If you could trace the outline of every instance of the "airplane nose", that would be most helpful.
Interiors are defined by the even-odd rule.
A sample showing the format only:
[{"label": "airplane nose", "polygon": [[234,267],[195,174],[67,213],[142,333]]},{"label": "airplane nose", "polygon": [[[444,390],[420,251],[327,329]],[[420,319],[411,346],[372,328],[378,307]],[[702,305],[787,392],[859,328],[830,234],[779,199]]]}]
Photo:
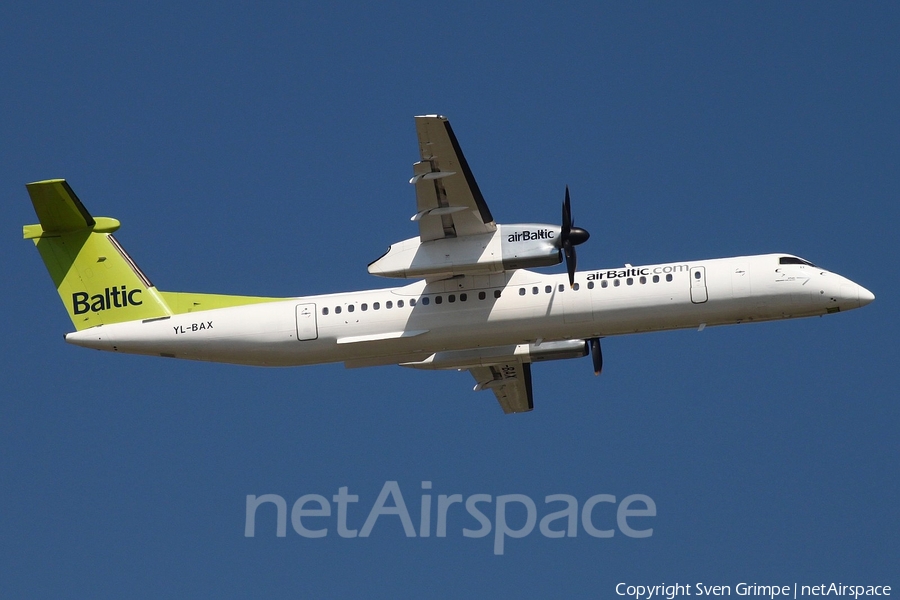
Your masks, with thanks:
[{"label": "airplane nose", "polygon": [[862,286],[858,286],[858,293],[859,303],[860,307],[864,306],[872,302],[875,298],[874,294],[870,291]]}]

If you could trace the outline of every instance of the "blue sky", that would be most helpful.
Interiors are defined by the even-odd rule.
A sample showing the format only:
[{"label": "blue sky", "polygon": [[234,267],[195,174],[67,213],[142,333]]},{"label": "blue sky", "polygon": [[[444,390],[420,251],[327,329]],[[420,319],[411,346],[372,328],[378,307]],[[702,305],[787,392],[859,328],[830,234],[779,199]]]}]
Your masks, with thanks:
[{"label": "blue sky", "polygon": [[[636,3],[319,5],[6,3],[0,10],[2,252],[4,381],[0,417],[0,595],[5,597],[518,596],[615,597],[615,583],[899,584],[898,497],[897,239],[900,144],[900,10],[894,3]],[[571,187],[576,221],[593,235],[578,253],[583,269],[781,251],[800,255],[872,289],[878,300],[863,310],[815,319],[606,339],[604,376],[592,377],[589,359],[535,365],[535,412],[507,418],[488,393],[472,393],[469,375],[386,368],[347,370],[341,365],[269,370],[96,353],[62,343],[71,326],[34,247],[21,239],[21,225],[36,221],[23,184],[40,179],[66,177],[90,210],[123,222],[117,237],[160,289],[285,296],[387,286],[364,269],[391,243],[415,235],[413,189],[407,183],[417,152],[413,114],[447,114],[497,221],[557,223],[565,184]],[[437,494],[526,494],[546,515],[545,495],[648,495],[657,505],[650,538],[547,538],[537,533],[506,541],[504,556],[493,555],[493,536],[466,539],[460,531],[478,524],[462,512],[450,517],[447,538],[406,538],[398,517],[382,516],[369,538],[341,539],[332,518],[325,538],[276,537],[274,516],[260,513],[256,538],[243,537],[246,495],[333,496],[344,485],[361,498],[347,519],[358,529],[386,481],[397,481],[417,525],[422,480]],[[614,508],[596,511],[597,526],[615,523]],[[525,520],[514,506],[508,516],[513,527]]]}]

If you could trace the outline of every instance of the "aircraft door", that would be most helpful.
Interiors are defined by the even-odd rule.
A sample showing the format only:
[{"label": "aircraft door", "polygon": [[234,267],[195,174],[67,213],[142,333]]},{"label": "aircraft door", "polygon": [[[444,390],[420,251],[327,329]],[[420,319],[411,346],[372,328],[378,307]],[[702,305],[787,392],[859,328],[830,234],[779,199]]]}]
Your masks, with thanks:
[{"label": "aircraft door", "polygon": [[705,277],[705,267],[694,267],[690,269],[691,289],[691,301],[696,304],[703,303],[708,300],[708,295]]},{"label": "aircraft door", "polygon": [[300,341],[308,341],[317,339],[316,305],[313,303],[299,304],[296,307],[296,323],[297,339]]}]

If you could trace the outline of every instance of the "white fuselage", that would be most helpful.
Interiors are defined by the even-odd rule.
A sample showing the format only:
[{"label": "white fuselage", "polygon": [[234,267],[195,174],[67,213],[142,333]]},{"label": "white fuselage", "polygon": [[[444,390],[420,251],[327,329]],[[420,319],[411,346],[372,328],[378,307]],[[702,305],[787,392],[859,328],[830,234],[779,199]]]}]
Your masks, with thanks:
[{"label": "white fuselage", "polygon": [[543,274],[527,270],[455,278],[429,283],[421,281],[400,287],[285,299],[281,301],[202,311],[147,320],[99,326],[65,336],[69,343],[103,350],[250,365],[285,366],[344,361],[349,366],[366,366],[420,361],[437,352],[587,338],[818,315],[861,307],[874,298],[868,290],[841,276],[807,264],[779,264],[779,254],[773,254],[577,272],[575,289],[570,288],[565,274]]}]

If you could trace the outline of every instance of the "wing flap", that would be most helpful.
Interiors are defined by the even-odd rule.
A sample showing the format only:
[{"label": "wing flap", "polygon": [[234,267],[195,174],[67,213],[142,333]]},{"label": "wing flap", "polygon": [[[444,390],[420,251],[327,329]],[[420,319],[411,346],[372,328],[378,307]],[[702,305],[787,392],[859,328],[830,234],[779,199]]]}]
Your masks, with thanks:
[{"label": "wing flap", "polygon": [[502,409],[506,414],[527,412],[533,410],[533,400],[531,370],[531,364],[520,361],[514,361],[489,366],[472,368],[468,369],[476,381],[475,391],[490,390],[494,393]]},{"label": "wing flap", "polygon": [[[422,242],[449,237],[456,237],[496,231],[496,225],[447,119],[439,114],[415,117],[420,153],[420,161],[414,164],[414,175],[410,181],[416,188],[417,214],[420,230],[420,238]],[[436,210],[450,208],[455,210]]]}]

